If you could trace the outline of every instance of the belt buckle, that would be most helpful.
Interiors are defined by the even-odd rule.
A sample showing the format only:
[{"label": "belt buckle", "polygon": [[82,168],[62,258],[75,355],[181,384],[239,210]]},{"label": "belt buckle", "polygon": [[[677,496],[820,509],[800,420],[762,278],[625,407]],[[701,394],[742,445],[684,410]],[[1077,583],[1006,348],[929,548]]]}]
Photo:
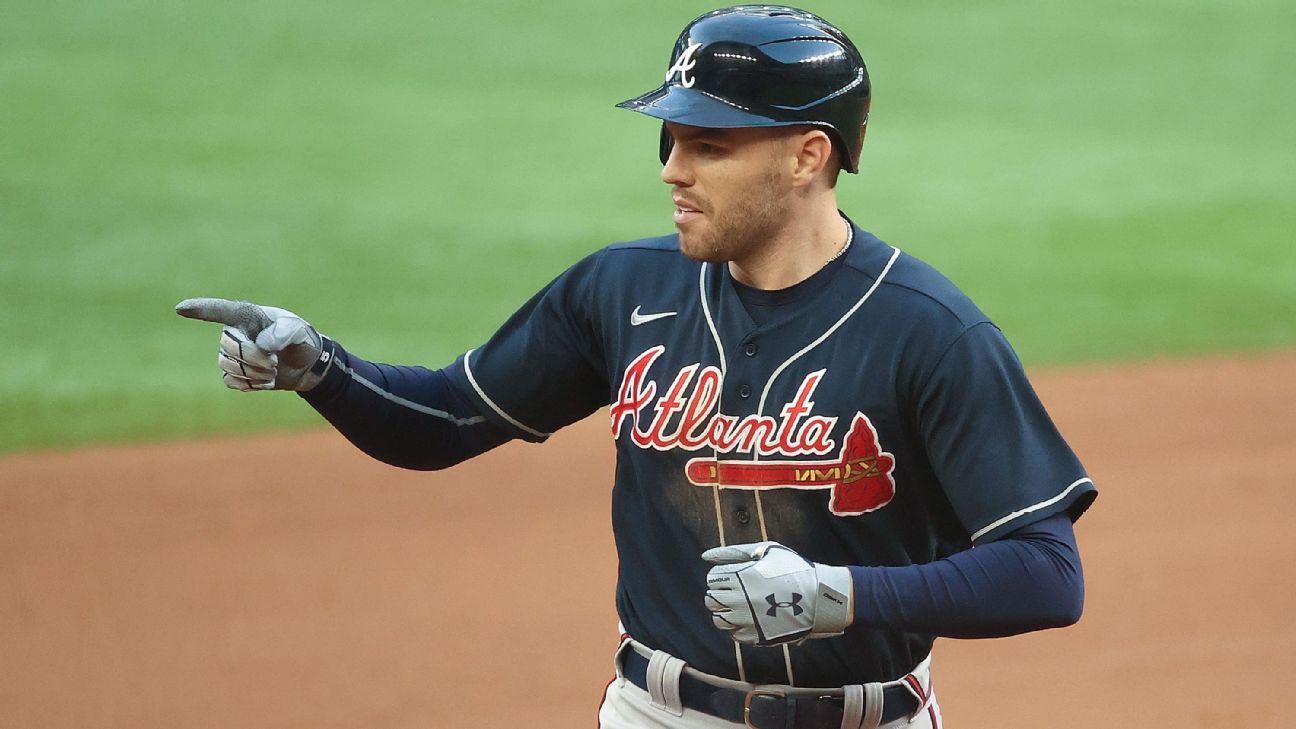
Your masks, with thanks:
[{"label": "belt buckle", "polygon": [[760,698],[776,699],[784,703],[786,712],[786,693],[782,690],[770,688],[757,687],[747,693],[744,700],[744,710],[743,714],[745,726],[749,729],[764,729],[752,723],[751,710],[753,700]]}]

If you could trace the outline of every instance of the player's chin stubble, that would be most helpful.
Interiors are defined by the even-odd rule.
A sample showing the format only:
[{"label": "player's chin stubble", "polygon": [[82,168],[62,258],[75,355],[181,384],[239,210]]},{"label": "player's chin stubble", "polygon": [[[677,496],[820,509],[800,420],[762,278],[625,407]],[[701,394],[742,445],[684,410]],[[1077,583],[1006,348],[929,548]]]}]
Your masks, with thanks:
[{"label": "player's chin stubble", "polygon": [[788,208],[779,174],[771,168],[753,186],[748,193],[736,199],[723,209],[706,215],[704,229],[687,233],[681,231],[680,240],[681,251],[691,259],[714,263],[738,260],[773,238],[779,229],[786,224]]}]

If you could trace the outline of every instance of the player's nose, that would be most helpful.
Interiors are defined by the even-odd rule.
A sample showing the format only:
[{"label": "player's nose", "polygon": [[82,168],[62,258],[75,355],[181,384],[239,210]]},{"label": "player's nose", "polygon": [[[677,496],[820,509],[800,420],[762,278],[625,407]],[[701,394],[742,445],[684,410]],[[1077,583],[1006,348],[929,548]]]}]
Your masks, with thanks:
[{"label": "player's nose", "polygon": [[675,144],[672,148],[662,169],[661,178],[664,183],[673,186],[687,186],[692,184],[681,149],[681,145]]}]

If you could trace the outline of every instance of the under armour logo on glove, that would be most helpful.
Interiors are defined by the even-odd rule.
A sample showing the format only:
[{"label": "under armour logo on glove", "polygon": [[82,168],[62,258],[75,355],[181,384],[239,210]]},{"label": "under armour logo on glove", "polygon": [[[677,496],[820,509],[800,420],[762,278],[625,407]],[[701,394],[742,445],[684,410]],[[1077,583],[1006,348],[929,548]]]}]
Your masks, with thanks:
[{"label": "under armour logo on glove", "polygon": [[[810,563],[792,550],[774,541],[721,547],[706,551],[701,557],[714,565],[708,573],[705,601],[716,627],[729,632],[733,640],[748,645],[772,645],[840,635],[851,622],[853,585],[849,568]],[[790,596],[790,600],[780,600],[779,595]]]},{"label": "under armour logo on glove", "polygon": [[771,607],[766,611],[768,616],[774,617],[778,608],[791,608],[793,616],[801,615],[805,610],[797,604],[803,599],[802,594],[793,593],[791,601],[787,602],[780,602],[776,600],[775,594],[771,593],[765,598]]}]

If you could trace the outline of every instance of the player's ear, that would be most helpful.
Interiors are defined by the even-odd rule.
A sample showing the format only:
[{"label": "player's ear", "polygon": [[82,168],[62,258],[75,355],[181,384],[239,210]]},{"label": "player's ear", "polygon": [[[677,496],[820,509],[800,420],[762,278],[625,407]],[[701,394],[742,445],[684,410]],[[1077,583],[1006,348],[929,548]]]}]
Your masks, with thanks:
[{"label": "player's ear", "polygon": [[807,186],[825,170],[833,161],[833,147],[831,139],[822,129],[810,128],[792,137],[796,162],[793,172],[793,186]]}]

